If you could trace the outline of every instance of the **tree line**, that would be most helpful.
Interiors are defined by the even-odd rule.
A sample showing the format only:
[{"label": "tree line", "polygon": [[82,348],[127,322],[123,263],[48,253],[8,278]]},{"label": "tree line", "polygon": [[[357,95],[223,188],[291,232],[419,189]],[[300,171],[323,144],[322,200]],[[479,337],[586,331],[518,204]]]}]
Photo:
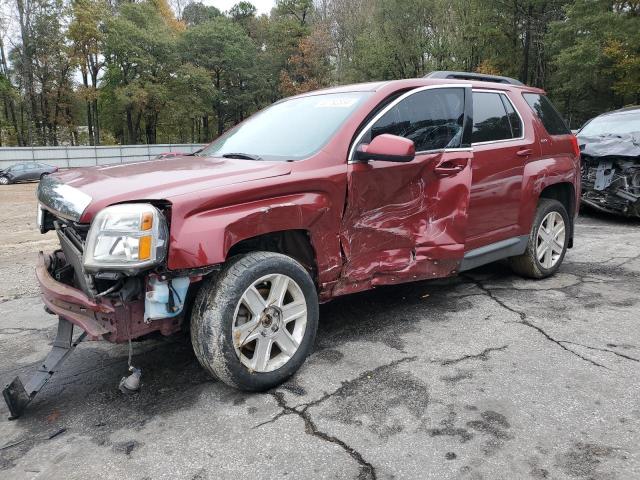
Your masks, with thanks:
[{"label": "tree line", "polygon": [[640,102],[640,1],[575,0],[277,0],[269,15],[260,15],[249,1],[241,1],[226,12],[193,0],[5,0],[5,15],[0,22],[0,141],[2,145],[117,144],[207,142],[256,111],[281,98],[314,89],[348,83],[422,76],[432,70],[459,70],[512,76],[532,86],[545,88],[574,129],[596,113]]}]

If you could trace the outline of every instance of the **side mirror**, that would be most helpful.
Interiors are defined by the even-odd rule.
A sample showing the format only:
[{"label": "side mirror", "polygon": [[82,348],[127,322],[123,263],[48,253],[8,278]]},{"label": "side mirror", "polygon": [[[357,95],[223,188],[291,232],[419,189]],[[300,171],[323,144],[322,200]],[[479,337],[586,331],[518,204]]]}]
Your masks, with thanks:
[{"label": "side mirror", "polygon": [[394,162],[409,162],[413,160],[415,156],[415,146],[413,141],[399,136],[388,134],[382,134],[374,138],[370,144],[366,145],[361,145],[358,149],[355,154],[356,159],[364,161],[371,160]]}]

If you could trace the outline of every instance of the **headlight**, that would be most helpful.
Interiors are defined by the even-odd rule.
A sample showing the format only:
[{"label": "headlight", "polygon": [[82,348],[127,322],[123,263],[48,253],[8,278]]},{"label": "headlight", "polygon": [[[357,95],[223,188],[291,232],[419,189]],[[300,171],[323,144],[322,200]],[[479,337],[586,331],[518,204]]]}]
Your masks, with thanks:
[{"label": "headlight", "polygon": [[84,265],[87,270],[92,271],[108,269],[129,271],[133,273],[145,267],[149,267],[157,264],[163,260],[166,255],[168,231],[165,217],[158,209],[149,204],[124,204],[108,207],[100,211],[93,220],[87,237],[84,254]]}]

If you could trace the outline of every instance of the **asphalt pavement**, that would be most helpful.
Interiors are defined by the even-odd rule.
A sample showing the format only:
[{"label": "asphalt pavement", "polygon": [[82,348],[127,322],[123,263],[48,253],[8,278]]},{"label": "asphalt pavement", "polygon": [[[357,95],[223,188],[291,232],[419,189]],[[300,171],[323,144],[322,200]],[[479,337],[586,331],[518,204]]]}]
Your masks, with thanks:
[{"label": "asphalt pavement", "polygon": [[[8,422],[6,406],[0,405],[0,478],[239,479],[307,478],[412,479],[639,479],[640,470],[640,223],[591,213],[578,219],[575,244],[557,276],[539,282],[517,278],[502,264],[493,264],[451,280],[407,284],[344,297],[322,307],[316,349],[302,369],[286,384],[265,394],[246,394],[230,388],[208,376],[197,363],[187,337],[160,338],[134,344],[133,363],[143,369],[143,390],[129,397],[117,391],[118,380],[127,373],[127,347],[100,342],[83,342],[19,420]],[[14,281],[28,284],[22,291],[4,296],[0,308],[0,385],[18,375],[26,378],[46,354],[55,335],[56,319],[44,312],[27,273],[3,269],[2,288],[10,292]]]}]

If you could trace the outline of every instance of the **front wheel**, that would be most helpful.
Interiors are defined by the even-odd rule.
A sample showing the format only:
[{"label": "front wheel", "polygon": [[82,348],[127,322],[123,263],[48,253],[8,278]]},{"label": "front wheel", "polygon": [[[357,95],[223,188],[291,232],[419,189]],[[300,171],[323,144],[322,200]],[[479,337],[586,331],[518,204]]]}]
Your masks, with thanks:
[{"label": "front wheel", "polygon": [[0,179],[0,185],[7,185],[11,183],[9,179],[5,176],[1,176]]},{"label": "front wheel", "polygon": [[510,258],[510,264],[515,273],[525,277],[539,279],[548,277],[556,273],[562,263],[568,247],[570,222],[568,214],[563,204],[556,200],[543,198],[539,202],[529,238],[527,248],[524,254],[519,256]]},{"label": "front wheel", "polygon": [[317,329],[319,312],[317,293],[313,282],[307,271],[296,261],[284,255],[268,252],[255,252],[233,258],[216,277],[203,286],[196,298],[191,321],[191,339],[197,358],[204,368],[227,384],[246,391],[264,391],[285,381],[298,370],[312,350]]}]

